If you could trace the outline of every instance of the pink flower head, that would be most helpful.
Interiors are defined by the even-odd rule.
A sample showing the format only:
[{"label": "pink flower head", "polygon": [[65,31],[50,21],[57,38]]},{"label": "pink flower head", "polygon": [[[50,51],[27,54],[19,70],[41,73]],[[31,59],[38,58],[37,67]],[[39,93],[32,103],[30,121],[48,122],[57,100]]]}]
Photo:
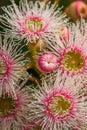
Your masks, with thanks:
[{"label": "pink flower head", "polygon": [[83,86],[80,82],[76,83],[75,84],[74,79],[71,78],[71,77],[64,80],[63,81],[64,75],[61,79],[60,73],[58,73],[56,79],[54,83],[53,84],[50,80],[49,86],[43,78],[42,83],[42,88],[41,86],[40,90],[35,90],[35,92],[33,95],[34,99],[31,104],[30,107],[30,118],[34,119],[37,122],[35,123],[40,123],[42,127],[42,130],[60,130],[67,129],[67,130],[75,128],[79,128],[79,130],[84,126],[84,120],[86,123],[87,117],[87,111],[85,107],[86,107],[87,101],[85,100],[86,98],[87,97],[83,95],[87,92],[85,91],[83,91]]},{"label": "pink flower head", "polygon": [[71,74],[71,75],[82,74],[85,72],[86,72],[86,67],[87,67],[86,63],[87,57],[83,51],[82,53],[82,49],[76,46],[73,47],[73,46],[68,47],[70,46],[67,47],[62,51],[58,60],[60,62],[58,62],[61,69],[63,73],[66,72],[68,74],[72,73]]},{"label": "pink flower head", "polygon": [[85,30],[84,26],[85,28],[86,23],[82,22],[85,25],[81,25],[81,27],[79,22],[76,23],[78,24],[72,24],[70,28],[69,26],[70,33],[69,37],[66,42],[66,40],[59,40],[61,39],[57,38],[57,43],[54,44],[53,42],[50,44],[48,50],[49,48],[50,52],[56,55],[58,59],[58,69],[60,69],[63,74],[71,76],[76,76],[74,75],[80,76],[86,74],[87,74],[87,35],[85,31]]},{"label": "pink flower head", "polygon": [[14,89],[13,84],[17,83],[17,82],[21,77],[24,72],[23,64],[24,64],[23,62],[25,61],[23,55],[20,51],[19,47],[14,41],[14,46],[12,41],[7,39],[8,38],[4,38],[3,43],[2,42],[0,38],[0,95],[5,92],[9,93],[13,95],[15,95],[15,93]]},{"label": "pink flower head", "polygon": [[[37,1],[35,3],[31,1],[28,2],[28,0],[21,0],[19,4],[19,7],[16,5],[14,1],[10,1],[12,2],[12,5],[7,7],[4,7],[3,10],[5,13],[2,17],[1,15],[1,20],[2,24],[6,25],[7,28],[9,27],[9,29],[7,29],[13,35],[11,36],[17,37],[21,37],[21,39],[25,38],[26,39],[29,41],[35,40],[39,38],[43,38],[48,41],[47,39],[49,38],[49,32],[50,34],[59,29],[59,26],[64,24],[67,23],[67,20],[63,14],[61,16],[60,9],[61,8],[57,9],[57,6],[55,4],[51,5],[50,2],[46,5],[45,2],[41,2]],[[6,30],[6,28],[4,29]]]},{"label": "pink flower head", "polygon": [[28,115],[29,109],[28,105],[30,101],[29,90],[25,88],[19,88],[19,86],[15,87],[17,86],[14,86],[16,95],[16,97],[13,96],[7,93],[2,94],[0,97],[0,129],[5,130],[5,129],[8,130],[22,130],[19,128],[23,128],[28,120]]},{"label": "pink flower head", "polygon": [[57,61],[57,57],[53,54],[49,53],[44,53],[46,54],[43,54],[39,57],[37,63],[38,61],[37,65],[40,70],[47,73],[50,72],[51,72],[57,68],[57,63],[58,65]]}]

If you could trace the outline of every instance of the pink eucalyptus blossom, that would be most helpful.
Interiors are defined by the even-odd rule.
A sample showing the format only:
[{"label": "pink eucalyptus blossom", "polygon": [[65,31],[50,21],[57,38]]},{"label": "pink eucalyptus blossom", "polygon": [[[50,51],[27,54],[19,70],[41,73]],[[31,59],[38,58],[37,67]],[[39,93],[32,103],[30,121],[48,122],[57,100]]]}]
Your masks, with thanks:
[{"label": "pink eucalyptus blossom", "polygon": [[64,76],[61,77],[59,71],[58,73],[55,82],[49,81],[48,85],[45,80],[44,78],[42,81],[42,88],[41,86],[40,90],[35,90],[35,94],[34,92],[33,97],[34,98],[30,105],[30,117],[42,126],[42,130],[60,130],[67,129],[67,130],[75,128],[79,128],[79,130],[82,130],[83,126],[85,126],[84,124],[84,120],[86,123],[87,119],[87,112],[86,107],[87,103],[85,94],[86,92],[87,91],[83,91],[84,86],[80,82],[76,83],[71,77],[64,80]]},{"label": "pink eucalyptus blossom", "polygon": [[53,4],[51,6],[51,3],[45,4],[45,2],[36,1],[35,3],[31,1],[26,0],[22,0],[19,2],[19,6],[17,6],[15,2],[12,0],[12,4],[11,6],[3,7],[3,11],[6,13],[2,16],[1,17],[1,22],[6,26],[5,31],[7,30],[8,33],[8,30],[12,37],[17,37],[21,39],[25,39],[24,38],[31,42],[32,40],[34,41],[39,38],[43,38],[48,41],[48,38],[50,38],[50,35],[58,30],[61,25],[66,24],[67,24],[67,19],[66,19],[64,14],[61,13],[61,8],[57,9],[57,5]]},{"label": "pink eucalyptus blossom", "polygon": [[50,43],[48,48],[50,51],[50,52],[54,54],[58,59],[58,69],[64,74],[68,76],[79,76],[77,77],[87,74],[87,38],[85,26],[87,24],[83,21],[80,22],[82,23],[78,22],[75,24],[71,24],[69,28],[70,33],[68,39],[66,40],[62,39],[62,40],[60,39],[56,36],[57,41],[54,44],[52,41],[51,45]]},{"label": "pink eucalyptus blossom", "polygon": [[22,55],[21,48],[14,42],[13,44],[13,41],[8,39],[7,40],[6,36],[2,42],[2,38],[0,36],[0,95],[5,92],[9,93],[13,95],[15,95],[15,93],[14,89],[13,84],[16,84],[17,83],[19,79],[21,79],[25,70],[23,66],[24,66],[24,61],[25,63],[24,57],[25,53],[23,54]]},{"label": "pink eucalyptus blossom", "polygon": [[20,86],[14,86],[16,95],[16,97],[13,96],[7,93],[2,94],[0,97],[0,129],[3,130],[20,130],[24,127],[25,127],[26,122],[28,122],[28,118],[29,108],[28,106],[30,101],[29,90],[26,88],[20,88]]}]

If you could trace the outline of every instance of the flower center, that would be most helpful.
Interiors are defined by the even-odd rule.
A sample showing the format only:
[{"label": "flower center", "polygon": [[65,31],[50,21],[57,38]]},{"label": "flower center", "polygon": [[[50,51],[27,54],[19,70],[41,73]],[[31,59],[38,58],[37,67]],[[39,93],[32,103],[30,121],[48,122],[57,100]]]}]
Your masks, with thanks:
[{"label": "flower center", "polygon": [[33,19],[27,19],[25,25],[26,23],[26,28],[30,31],[36,32],[41,30],[43,27],[43,23],[41,19],[35,18],[31,18]]},{"label": "flower center", "polygon": [[16,104],[14,99],[10,96],[7,95],[9,94],[5,94],[4,96],[3,94],[1,98],[0,96],[0,115],[5,115],[10,114],[14,111],[15,107]]},{"label": "flower center", "polygon": [[64,56],[62,60],[62,65],[67,69],[71,71],[77,71],[81,69],[83,65],[84,61],[84,59],[82,55],[80,54],[81,53],[74,50],[70,50],[72,51],[68,51]]},{"label": "flower center", "polygon": [[3,58],[0,57],[0,75],[1,77],[4,73],[5,75],[6,69],[6,65],[3,59]]},{"label": "flower center", "polygon": [[56,95],[58,96],[53,97],[50,102],[49,104],[49,108],[52,113],[59,116],[63,116],[67,114],[69,111],[71,104],[69,100],[65,97],[60,95]]}]

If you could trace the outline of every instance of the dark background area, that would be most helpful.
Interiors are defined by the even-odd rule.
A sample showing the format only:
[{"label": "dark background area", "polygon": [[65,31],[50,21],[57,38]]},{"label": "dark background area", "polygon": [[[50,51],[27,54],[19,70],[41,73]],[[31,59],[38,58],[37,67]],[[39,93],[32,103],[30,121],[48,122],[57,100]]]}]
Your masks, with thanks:
[{"label": "dark background area", "polygon": [[[11,4],[10,0],[0,0],[0,15],[3,14],[3,9],[2,11],[1,7],[6,6]],[[59,6],[64,6],[64,8],[69,5],[70,1],[71,0],[60,0]],[[18,4],[20,0],[16,0],[14,1]],[[33,0],[31,1],[35,1],[37,0]],[[54,1],[52,0],[51,0],[52,2]]]},{"label": "dark background area", "polygon": [[[1,7],[6,6],[11,4],[10,0],[0,0],[0,14],[4,13],[3,12],[3,9],[2,11]],[[19,0],[16,0],[17,3]]]}]

